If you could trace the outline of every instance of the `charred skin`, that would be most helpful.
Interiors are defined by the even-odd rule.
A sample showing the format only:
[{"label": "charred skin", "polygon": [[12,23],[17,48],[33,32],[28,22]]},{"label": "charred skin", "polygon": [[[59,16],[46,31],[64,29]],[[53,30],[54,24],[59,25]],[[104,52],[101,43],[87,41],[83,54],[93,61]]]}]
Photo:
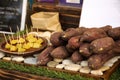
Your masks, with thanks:
[{"label": "charred skin", "polygon": [[76,49],[71,48],[71,46],[67,44],[66,46],[66,50],[70,53],[72,54],[75,50]]},{"label": "charred skin", "polygon": [[82,61],[83,59],[82,55],[78,52],[80,51],[77,51],[73,52],[73,53],[71,57],[71,60],[75,63]]},{"label": "charred skin", "polygon": [[80,43],[80,40],[81,36],[73,36],[75,37],[71,37],[68,41],[68,44],[66,44],[70,46],[68,47],[74,50],[78,49],[82,43],[81,41]]},{"label": "charred skin", "polygon": [[99,28],[93,28],[89,29],[83,33],[83,34],[80,41],[84,41],[83,42],[85,41],[90,42],[96,39],[103,38],[103,37],[107,37],[107,35],[105,31]]},{"label": "charred skin", "polygon": [[80,35],[85,31],[85,28],[82,29],[78,28],[71,28],[67,29],[67,30],[63,32],[62,37],[63,40],[67,41],[72,37]]},{"label": "charred skin", "polygon": [[37,61],[37,65],[45,65],[50,61],[53,59],[50,55],[50,52],[53,51],[54,47],[50,46],[46,48],[38,55]]},{"label": "charred skin", "polygon": [[113,28],[111,27],[113,26],[107,25],[100,28],[100,29],[104,30],[106,33]]},{"label": "charred skin", "polygon": [[92,69],[96,69],[94,70],[101,68],[104,64],[106,62],[110,59],[118,55],[120,55],[120,54],[115,54],[111,51],[108,51],[110,52],[99,54],[98,54],[91,56],[88,60],[88,66]]},{"label": "charred skin", "polygon": [[116,27],[118,28],[113,28],[109,30],[108,31],[108,36],[112,37],[114,40],[120,39],[120,27]]},{"label": "charred skin", "polygon": [[90,50],[94,53],[97,54],[104,53],[114,48],[115,47],[115,43],[113,39],[110,37],[105,37],[103,38],[97,39],[91,42],[90,46]]},{"label": "charred skin", "polygon": [[60,47],[56,47],[51,53],[51,56],[54,58],[63,59],[68,57],[69,55],[69,54],[65,47],[63,46],[58,46]]},{"label": "charred skin", "polygon": [[56,46],[64,45],[65,41],[64,42],[61,38],[62,32],[56,32],[52,34],[50,38],[50,42],[51,42],[53,46],[58,47]]},{"label": "charred skin", "polygon": [[90,44],[88,43],[84,43],[80,46],[79,51],[79,53],[85,57],[87,58],[93,54],[91,53],[89,47],[90,49]]}]

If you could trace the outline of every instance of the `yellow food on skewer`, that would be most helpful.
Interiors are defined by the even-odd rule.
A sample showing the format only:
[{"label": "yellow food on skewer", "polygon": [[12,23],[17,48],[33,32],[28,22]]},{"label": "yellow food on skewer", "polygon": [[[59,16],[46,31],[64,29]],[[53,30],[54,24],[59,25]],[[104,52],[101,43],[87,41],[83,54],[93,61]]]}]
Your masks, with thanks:
[{"label": "yellow food on skewer", "polygon": [[34,43],[33,46],[33,48],[39,48],[43,45],[36,43]]},{"label": "yellow food on skewer", "polygon": [[20,36],[14,39],[9,38],[9,40],[6,40],[6,43],[4,47],[6,48],[4,49],[7,49],[12,52],[16,52],[21,53],[22,51],[22,53],[28,50],[29,52],[30,48],[32,51],[32,48],[40,48],[41,47],[43,42],[44,42],[42,38],[38,37],[34,36],[36,35],[30,34],[26,36],[23,35],[23,37],[20,37]]},{"label": "yellow food on skewer", "polygon": [[26,40],[28,40],[35,37],[34,36],[33,34],[29,34],[28,36],[27,34]]},{"label": "yellow food on skewer", "polygon": [[19,41],[17,40],[12,40],[11,39],[10,44],[15,44]]},{"label": "yellow food on skewer", "polygon": [[33,47],[33,43],[29,42],[26,44],[28,45],[32,48]]},{"label": "yellow food on skewer", "polygon": [[37,38],[31,38],[27,40],[29,41],[27,42],[32,42],[32,43],[37,41]]},{"label": "yellow food on skewer", "polygon": [[11,45],[10,50],[11,51],[17,51],[17,50],[16,46]]},{"label": "yellow food on skewer", "polygon": [[18,48],[22,47],[23,45],[18,43],[16,46]]},{"label": "yellow food on skewer", "polygon": [[11,45],[8,43],[6,43],[5,46],[6,49],[10,49]]},{"label": "yellow food on skewer", "polygon": [[21,38],[19,38],[18,43],[24,43],[25,41],[25,39]]},{"label": "yellow food on skewer", "polygon": [[21,47],[19,47],[18,50],[18,52],[25,52],[27,50]]},{"label": "yellow food on skewer", "polygon": [[29,45],[26,43],[24,43],[23,46],[24,49],[30,49],[31,48],[30,45]]},{"label": "yellow food on skewer", "polygon": [[36,43],[40,43],[39,44],[43,43],[43,39],[39,38],[40,39],[37,39]]},{"label": "yellow food on skewer", "polygon": [[18,50],[18,52],[25,52],[27,50],[21,47],[23,47],[23,44],[17,44],[16,46]]}]

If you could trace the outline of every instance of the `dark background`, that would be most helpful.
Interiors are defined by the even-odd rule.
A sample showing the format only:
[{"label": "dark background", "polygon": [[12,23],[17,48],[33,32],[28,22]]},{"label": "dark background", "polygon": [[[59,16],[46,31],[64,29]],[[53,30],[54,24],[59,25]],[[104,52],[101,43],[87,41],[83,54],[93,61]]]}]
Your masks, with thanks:
[{"label": "dark background", "polygon": [[23,0],[0,0],[0,31],[10,32],[10,28],[8,27],[11,27],[12,31],[15,32],[17,31],[17,26],[20,27],[21,21],[22,10],[22,6]]}]

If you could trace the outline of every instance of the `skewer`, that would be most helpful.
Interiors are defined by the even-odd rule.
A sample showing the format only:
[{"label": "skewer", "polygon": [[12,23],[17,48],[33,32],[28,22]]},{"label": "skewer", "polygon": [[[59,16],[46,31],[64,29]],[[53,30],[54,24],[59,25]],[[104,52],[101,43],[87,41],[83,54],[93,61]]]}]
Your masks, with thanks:
[{"label": "skewer", "polygon": [[28,28],[26,23],[26,33],[28,36]]},{"label": "skewer", "polygon": [[[13,40],[14,40],[13,34],[12,34],[11,35]],[[10,29],[11,34],[12,33],[12,31],[11,26]]]},{"label": "skewer", "polygon": [[5,33],[3,33],[3,35],[5,39],[6,43],[8,43]]},{"label": "skewer", "polygon": [[[11,39],[9,35],[8,34],[9,40],[10,41],[11,41]],[[10,43],[10,44],[11,44],[12,43]]]},{"label": "skewer", "polygon": [[18,26],[17,25],[18,37],[19,38],[20,38],[20,34],[19,31],[20,31]]},{"label": "skewer", "polygon": [[[18,33],[17,32],[18,39],[18,43],[21,45],[19,38],[20,39],[19,27],[17,25],[17,29]],[[20,54],[19,51],[18,54]]]},{"label": "skewer", "polygon": [[[25,34],[23,33],[22,35],[23,37],[24,40],[25,38]],[[26,44],[27,43],[25,39],[25,43]]]},{"label": "skewer", "polygon": [[[38,34],[39,30],[37,27],[37,34]],[[39,39],[38,35],[37,36],[36,34],[36,38]]]}]

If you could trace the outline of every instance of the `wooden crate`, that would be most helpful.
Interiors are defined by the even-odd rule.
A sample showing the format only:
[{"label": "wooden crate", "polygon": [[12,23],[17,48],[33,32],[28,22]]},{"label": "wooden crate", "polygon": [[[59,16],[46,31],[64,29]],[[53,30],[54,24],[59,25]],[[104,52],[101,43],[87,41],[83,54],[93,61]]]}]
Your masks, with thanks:
[{"label": "wooden crate", "polygon": [[76,7],[72,7],[68,6],[70,7],[66,6],[64,6],[49,4],[44,4],[46,3],[42,4],[38,3],[34,3],[32,9],[32,13],[41,12],[39,11],[50,12],[59,12],[59,16],[61,25],[62,25],[62,29],[65,30],[68,28],[73,27],[75,28],[79,26],[79,22],[81,13],[81,6],[80,8]]}]

